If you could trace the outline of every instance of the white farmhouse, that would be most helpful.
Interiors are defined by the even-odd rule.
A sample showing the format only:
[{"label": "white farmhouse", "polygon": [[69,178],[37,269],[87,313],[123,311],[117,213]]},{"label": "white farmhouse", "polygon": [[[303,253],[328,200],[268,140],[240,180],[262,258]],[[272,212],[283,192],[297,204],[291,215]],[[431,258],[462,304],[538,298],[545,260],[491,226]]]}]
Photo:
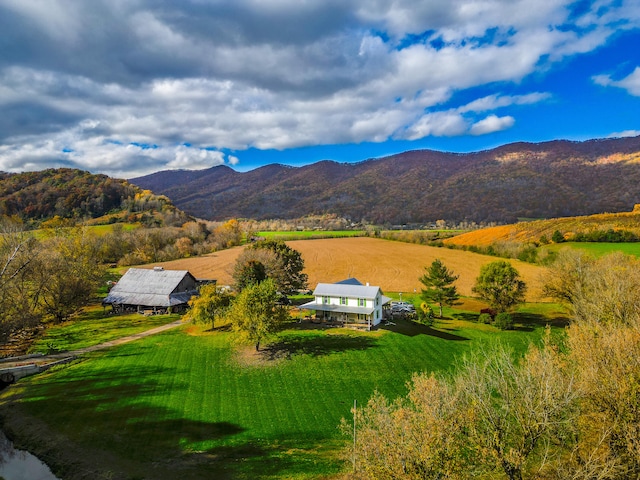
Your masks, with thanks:
[{"label": "white farmhouse", "polygon": [[364,285],[354,278],[335,283],[319,283],[314,291],[314,300],[299,307],[302,309],[315,310],[316,318],[325,321],[341,322],[346,326],[353,326],[370,328],[379,324],[383,317],[383,306],[392,299],[384,295],[379,286]]}]

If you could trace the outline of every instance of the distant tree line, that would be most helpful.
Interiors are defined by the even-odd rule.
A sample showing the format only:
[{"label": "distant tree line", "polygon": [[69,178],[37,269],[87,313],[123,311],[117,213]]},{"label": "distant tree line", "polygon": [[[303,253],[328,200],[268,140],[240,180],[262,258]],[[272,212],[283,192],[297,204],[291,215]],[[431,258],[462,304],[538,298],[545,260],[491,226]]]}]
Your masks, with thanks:
[{"label": "distant tree line", "polygon": [[610,229],[606,230],[598,230],[590,232],[580,232],[575,234],[571,239],[571,241],[580,242],[602,242],[611,243],[634,242],[640,241],[640,239],[637,234],[627,230],[619,230]]}]

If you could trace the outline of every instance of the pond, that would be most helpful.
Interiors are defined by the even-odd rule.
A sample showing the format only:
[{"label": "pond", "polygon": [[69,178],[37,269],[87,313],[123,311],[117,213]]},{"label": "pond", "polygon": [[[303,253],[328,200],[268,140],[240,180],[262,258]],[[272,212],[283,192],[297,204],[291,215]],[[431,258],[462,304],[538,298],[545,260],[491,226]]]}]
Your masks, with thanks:
[{"label": "pond", "polygon": [[28,452],[15,449],[11,441],[7,439],[4,433],[0,432],[0,478],[7,480],[59,480],[51,471],[47,466],[36,457]]}]

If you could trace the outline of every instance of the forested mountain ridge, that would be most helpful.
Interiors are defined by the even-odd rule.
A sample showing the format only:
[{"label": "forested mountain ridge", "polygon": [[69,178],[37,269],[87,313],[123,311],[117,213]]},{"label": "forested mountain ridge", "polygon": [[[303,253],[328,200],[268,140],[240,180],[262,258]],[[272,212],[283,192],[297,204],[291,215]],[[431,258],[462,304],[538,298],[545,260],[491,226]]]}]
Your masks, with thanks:
[{"label": "forested mountain ridge", "polygon": [[128,220],[121,215],[125,211],[132,216],[145,211],[162,211],[165,218],[167,214],[183,222],[188,220],[188,216],[176,209],[168,198],[155,195],[122,179],[114,179],[106,175],[90,173],[82,170],[67,168],[60,168],[33,172],[15,173],[0,173],[0,215],[11,217],[19,217],[23,222],[34,225],[57,217],[75,222],[98,218],[108,214],[114,214],[113,220]]},{"label": "forested mountain ridge", "polygon": [[547,218],[627,211],[640,201],[640,137],[591,140],[585,142],[555,141],[540,143],[516,143],[481,152],[458,154],[426,150],[412,151],[353,164],[323,161],[301,167],[269,165],[242,173],[225,166],[196,171],[165,171],[131,179],[131,183],[167,196],[180,208],[197,217],[216,220],[234,217],[255,218],[297,218],[307,215],[331,213],[355,220],[363,220],[376,223],[429,222],[441,219],[456,221],[513,222],[520,218]]}]

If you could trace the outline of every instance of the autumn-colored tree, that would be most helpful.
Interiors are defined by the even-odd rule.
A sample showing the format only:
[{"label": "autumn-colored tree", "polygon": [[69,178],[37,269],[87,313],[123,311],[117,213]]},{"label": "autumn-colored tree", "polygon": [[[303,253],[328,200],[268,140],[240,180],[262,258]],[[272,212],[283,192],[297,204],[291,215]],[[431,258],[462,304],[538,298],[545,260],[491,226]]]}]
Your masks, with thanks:
[{"label": "autumn-colored tree", "polygon": [[563,302],[570,310],[574,319],[628,324],[635,321],[640,313],[640,261],[634,257],[617,252],[596,259],[578,251],[567,249],[560,251],[555,262],[548,268],[543,287],[546,294]]},{"label": "autumn-colored tree", "polygon": [[343,418],[340,429],[351,438],[355,434],[355,440],[343,454],[352,466],[351,479],[395,479],[418,480],[434,478],[449,479],[469,478],[468,460],[474,453],[464,447],[464,426],[458,394],[450,383],[433,375],[415,374],[412,379],[407,397],[390,401],[379,393],[375,393],[363,408],[356,408],[352,422]]},{"label": "autumn-colored tree", "polygon": [[215,242],[222,248],[227,248],[241,244],[243,235],[240,223],[235,219],[231,219],[214,229],[212,234],[215,238]]},{"label": "autumn-colored tree", "polygon": [[560,439],[568,438],[574,417],[572,413],[576,397],[571,374],[567,374],[562,357],[550,343],[548,334],[544,348],[531,347],[523,360],[518,362],[511,351],[499,345],[490,351],[477,351],[462,362],[460,372],[455,381],[459,392],[463,399],[461,403],[466,412],[465,416],[468,440],[478,454],[476,468],[487,471],[500,467],[509,480],[521,480],[525,471],[543,471],[551,461],[558,458],[563,452],[553,443]]},{"label": "autumn-colored tree", "polygon": [[499,313],[507,311],[514,306],[524,301],[524,297],[526,290],[526,286],[525,282],[521,280],[518,271],[508,261],[500,260],[482,266],[473,290],[477,294]]},{"label": "autumn-colored tree", "polygon": [[263,250],[245,249],[238,257],[234,265],[232,275],[234,282],[234,286],[237,291],[241,291],[248,286],[262,282],[269,277],[269,273],[274,270],[277,260],[273,252]]},{"label": "autumn-colored tree", "polygon": [[[550,470],[568,452],[555,444],[558,440],[570,442],[575,409],[576,396],[571,375],[560,352],[550,344],[547,334],[544,348],[532,347],[520,362],[508,348],[498,345],[494,348],[473,353],[462,362],[454,379],[423,374],[414,375],[408,395],[391,402],[379,394],[375,394],[365,407],[355,412],[355,466],[357,478],[384,479],[407,478],[473,478],[493,474],[498,468],[511,480],[521,480],[527,472],[542,472]],[[350,434],[347,420],[342,420],[343,432]],[[354,452],[350,446],[345,455],[353,458]]]},{"label": "autumn-colored tree", "polygon": [[104,267],[99,264],[95,250],[96,244],[94,240],[85,229],[75,229],[67,235],[54,237],[48,240],[44,246],[47,251],[47,255],[41,255],[37,271],[37,296],[40,302],[43,312],[58,322],[65,320],[88,304],[97,289],[98,284],[104,272]]},{"label": "autumn-colored tree", "polygon": [[561,478],[605,478],[617,479],[640,478],[640,323],[635,322],[628,324],[585,320],[574,322],[567,331],[567,346],[570,352],[569,359],[576,374],[575,387],[580,396],[579,416],[574,425],[574,437],[576,441],[571,455],[559,469]]},{"label": "autumn-colored tree", "polygon": [[19,222],[4,218],[0,222],[0,256],[2,260],[0,264],[0,340],[4,340],[12,332],[27,326],[31,326],[38,322],[39,318],[37,314],[37,302],[33,294],[33,274],[36,269],[39,253],[38,243],[34,236],[24,230]]},{"label": "autumn-colored tree", "polygon": [[264,265],[267,267],[267,276],[273,279],[279,291],[284,294],[291,294],[296,292],[297,290],[306,288],[308,277],[304,272],[304,261],[300,253],[296,250],[288,246],[285,242],[276,240],[263,240],[252,244],[249,250],[270,252],[275,256],[275,260]]},{"label": "autumn-colored tree", "polygon": [[223,318],[231,303],[232,297],[226,290],[218,287],[214,284],[208,284],[201,287],[198,296],[193,297],[189,302],[189,310],[185,316],[185,320],[190,320],[197,324],[210,324],[212,330],[215,326],[216,318]]},{"label": "autumn-colored tree", "polygon": [[256,351],[259,351],[261,343],[278,329],[281,324],[288,318],[288,310],[279,303],[279,294],[274,283],[271,279],[267,279],[262,282],[248,286],[238,294],[228,311],[227,318],[231,323],[233,329],[241,340],[245,340],[254,344]]}]

